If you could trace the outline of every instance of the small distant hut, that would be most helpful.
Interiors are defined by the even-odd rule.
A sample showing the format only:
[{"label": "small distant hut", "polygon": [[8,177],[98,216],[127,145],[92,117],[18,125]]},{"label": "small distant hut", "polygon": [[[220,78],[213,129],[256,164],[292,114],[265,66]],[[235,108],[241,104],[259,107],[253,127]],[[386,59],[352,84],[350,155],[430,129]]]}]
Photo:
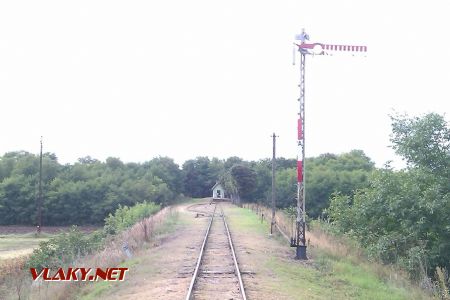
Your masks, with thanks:
[{"label": "small distant hut", "polygon": [[223,186],[220,182],[216,182],[216,183],[212,188],[212,197],[214,200],[219,199],[225,199],[226,197],[225,190]]}]

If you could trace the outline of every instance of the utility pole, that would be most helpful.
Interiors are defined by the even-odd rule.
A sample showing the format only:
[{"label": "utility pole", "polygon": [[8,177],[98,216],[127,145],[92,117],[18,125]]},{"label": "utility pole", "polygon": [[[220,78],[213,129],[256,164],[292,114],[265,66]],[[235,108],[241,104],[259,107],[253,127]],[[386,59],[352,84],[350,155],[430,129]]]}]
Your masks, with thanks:
[{"label": "utility pole", "polygon": [[37,214],[37,232],[38,236],[41,232],[42,222],[42,162],[43,144],[42,137],[41,135],[40,146],[40,152],[39,171],[39,193],[38,197]]},{"label": "utility pole", "polygon": [[276,151],[276,137],[277,137],[274,132],[272,136],[273,142],[273,147],[272,166],[272,200],[271,204],[272,208],[272,215],[270,233],[272,236],[273,232],[273,227],[275,224],[275,211],[276,207],[275,202],[275,189],[276,191],[275,182],[275,171]]},{"label": "utility pole", "polygon": [[[301,34],[296,36],[296,40],[300,40],[300,44],[294,43],[294,47],[297,46],[300,57],[300,81],[299,85],[300,91],[300,96],[298,99],[300,108],[297,129],[298,134],[297,139],[298,150],[297,155],[297,215],[295,227],[295,233],[291,240],[291,247],[296,247],[296,259],[307,260],[306,249],[306,217],[305,194],[305,67],[306,55],[331,55],[337,52],[348,52],[354,54],[367,53],[367,46],[337,45],[318,43],[306,43],[310,36],[303,29]],[[293,62],[295,66],[295,47],[294,50],[294,58]]]}]

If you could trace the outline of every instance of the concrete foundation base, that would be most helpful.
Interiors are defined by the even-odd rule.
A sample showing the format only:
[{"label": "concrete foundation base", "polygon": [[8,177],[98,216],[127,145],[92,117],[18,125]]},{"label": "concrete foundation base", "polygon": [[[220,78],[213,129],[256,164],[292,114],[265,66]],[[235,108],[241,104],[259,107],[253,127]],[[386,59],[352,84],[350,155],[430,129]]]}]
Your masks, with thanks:
[{"label": "concrete foundation base", "polygon": [[307,260],[306,251],[307,246],[300,245],[296,247],[296,255],[295,259],[302,260]]}]

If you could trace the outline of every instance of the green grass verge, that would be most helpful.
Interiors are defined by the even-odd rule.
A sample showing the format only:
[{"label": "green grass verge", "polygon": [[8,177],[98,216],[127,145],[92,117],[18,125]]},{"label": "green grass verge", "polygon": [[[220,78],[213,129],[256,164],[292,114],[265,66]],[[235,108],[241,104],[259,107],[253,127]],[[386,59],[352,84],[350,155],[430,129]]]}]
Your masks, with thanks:
[{"label": "green grass verge", "polygon": [[[86,294],[82,295],[81,295],[76,299],[85,300],[93,300],[97,299],[104,293],[115,285],[120,284],[120,282],[103,281],[100,281],[93,283],[92,287],[88,290]],[[137,265],[140,264],[142,259],[138,257],[127,260],[121,263],[118,267],[126,267],[131,269],[132,267]]]},{"label": "green grass verge", "polygon": [[[269,254],[263,265],[274,275],[265,283],[274,291],[282,291],[291,299],[413,299],[422,299],[427,298],[422,293],[418,293],[417,289],[410,289],[398,286],[387,278],[380,279],[374,270],[369,269],[371,265],[357,264],[349,257],[341,257],[333,255],[319,249],[309,249],[309,254],[313,258],[306,263],[291,259],[286,259]],[[256,215],[253,211],[244,208],[232,207],[227,210],[228,219],[233,231],[247,232],[259,235],[261,239],[268,239],[269,222],[261,222],[261,217]],[[275,238],[277,242],[286,245],[286,240],[282,238]]]},{"label": "green grass verge", "polygon": [[294,299],[390,299],[394,300],[399,299],[417,299],[417,295],[411,293],[407,290],[381,281],[374,273],[367,270],[363,266],[356,265],[344,258],[339,259],[322,255],[310,266],[297,262],[283,260],[276,258],[271,258],[266,262],[266,266],[273,270],[279,280],[270,284],[274,289],[283,291]]},{"label": "green grass verge", "polygon": [[236,206],[227,209],[227,216],[230,215],[229,221],[232,225],[234,230],[239,231],[251,232],[256,233],[263,234],[267,235],[268,231],[268,225],[266,221],[261,221],[261,217],[258,217],[254,212],[249,209],[244,208],[240,208]]}]

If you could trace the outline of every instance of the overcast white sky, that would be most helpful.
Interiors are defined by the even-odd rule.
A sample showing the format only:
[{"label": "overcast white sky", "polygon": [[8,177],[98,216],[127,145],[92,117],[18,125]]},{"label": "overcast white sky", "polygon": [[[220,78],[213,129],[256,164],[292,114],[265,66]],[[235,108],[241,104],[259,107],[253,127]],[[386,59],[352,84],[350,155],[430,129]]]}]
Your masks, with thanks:
[{"label": "overcast white sky", "polygon": [[292,44],[294,35],[305,27],[313,42],[368,45],[368,57],[328,56],[308,57],[306,75],[306,156],[314,156],[327,152],[338,153],[361,148],[380,166],[395,156],[389,146],[390,120],[388,116],[394,110],[416,115],[434,111],[448,116],[450,109],[450,82],[449,1],[180,1],[0,1],[0,154],[17,149],[38,153],[40,135],[44,136],[45,151],[55,152],[62,163],[71,163],[87,155],[103,160],[109,156],[119,157],[125,161],[145,161],[159,155],[173,157],[177,163],[198,156],[226,158],[234,155],[254,160],[271,156],[271,132],[278,134],[278,156],[295,158],[296,154],[296,123],[298,108],[298,66],[292,66]]}]

